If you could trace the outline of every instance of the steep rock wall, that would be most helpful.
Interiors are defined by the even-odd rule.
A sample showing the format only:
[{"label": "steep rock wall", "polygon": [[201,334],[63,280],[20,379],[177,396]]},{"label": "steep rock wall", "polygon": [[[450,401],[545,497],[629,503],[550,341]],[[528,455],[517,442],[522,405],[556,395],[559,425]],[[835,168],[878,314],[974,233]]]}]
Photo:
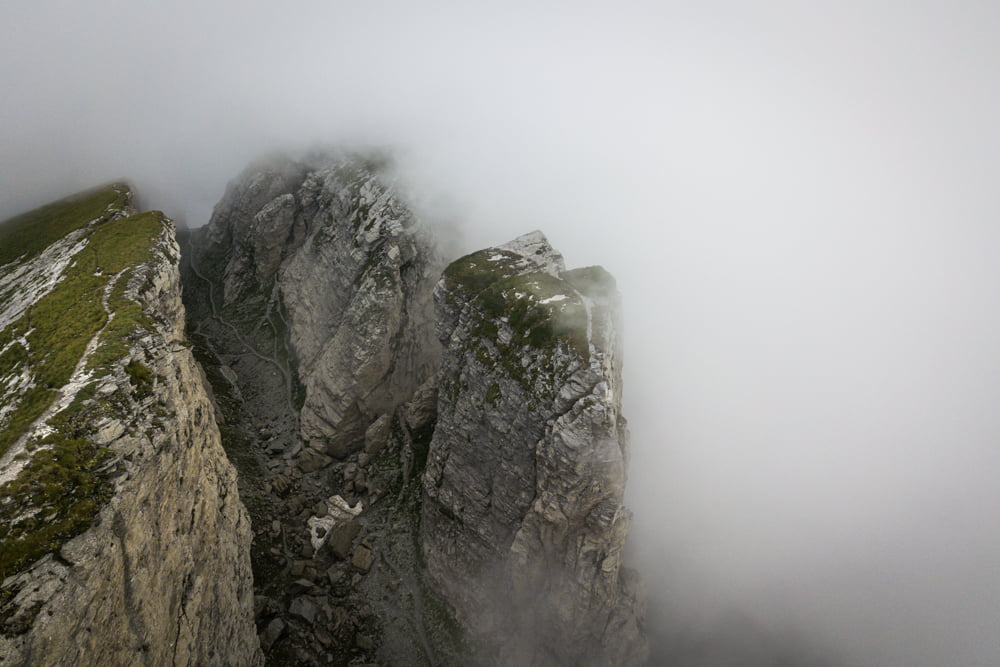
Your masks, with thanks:
[{"label": "steep rock wall", "polygon": [[437,369],[438,353],[433,338],[433,315],[430,294],[441,264],[427,235],[394,190],[377,163],[355,155],[307,162],[283,162],[251,168],[227,190],[206,230],[205,245],[199,261],[203,271],[224,285],[224,308],[236,309],[262,295],[269,307],[282,310],[295,357],[298,379],[304,391],[300,414],[300,435],[314,450],[340,458],[362,446],[365,430],[376,418],[402,402]]},{"label": "steep rock wall", "polygon": [[623,566],[622,557],[631,517],[622,503],[627,467],[628,435],[621,409],[621,353],[618,297],[612,277],[598,267],[565,272],[562,259],[537,231],[508,244],[462,257],[447,268],[435,291],[439,337],[445,348],[438,383],[438,417],[423,478],[421,544],[431,582],[455,608],[462,622],[481,638],[501,638],[500,663],[521,665],[602,664],[639,664],[647,648],[639,630],[643,605],[636,576]]},{"label": "steep rock wall", "polygon": [[[79,386],[69,406],[34,426],[27,440],[40,442],[33,459],[46,455],[44,436],[54,430],[73,434],[63,444],[80,452],[91,447],[103,452],[100,466],[87,474],[104,481],[94,486],[100,508],[92,525],[56,550],[8,575],[0,588],[0,659],[6,665],[201,665],[258,664],[262,661],[253,620],[253,591],[249,560],[250,524],[236,489],[235,472],[224,453],[202,374],[186,344],[178,267],[179,254],[171,222],[153,212],[159,228],[149,262],[123,270],[108,286],[103,304],[115,314],[97,338],[102,346],[87,349],[94,364],[82,360],[67,386]],[[52,500],[27,494],[20,518],[5,527],[5,533]],[[105,335],[133,315],[140,323],[133,329],[124,329],[121,341]],[[91,499],[71,497],[85,487],[71,486],[61,489],[77,508]],[[71,415],[71,421],[59,421],[60,415]],[[102,262],[95,249],[92,262]],[[4,502],[18,502],[11,494]]]}]

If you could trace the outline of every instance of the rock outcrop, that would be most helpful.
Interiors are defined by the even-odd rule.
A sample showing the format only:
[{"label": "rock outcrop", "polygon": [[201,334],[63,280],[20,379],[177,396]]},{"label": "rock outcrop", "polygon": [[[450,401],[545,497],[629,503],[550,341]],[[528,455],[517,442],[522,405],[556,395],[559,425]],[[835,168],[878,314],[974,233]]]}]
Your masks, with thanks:
[{"label": "rock outcrop", "polygon": [[372,158],[345,156],[304,162],[287,161],[251,168],[229,189],[211,217],[200,262],[203,272],[223,286],[224,308],[238,308],[263,299],[262,309],[279,309],[285,320],[303,396],[300,414],[301,436],[308,446],[323,454],[341,458],[363,446],[365,433],[374,420],[407,399],[437,368],[438,354],[434,342],[431,291],[441,266],[430,240],[388,182],[382,164]]},{"label": "rock outcrop", "polygon": [[[266,600],[259,617],[265,651],[308,663],[319,649],[324,657],[440,664],[562,665],[640,664],[647,650],[640,630],[643,602],[638,578],[622,564],[631,515],[623,505],[629,435],[621,411],[621,352],[618,298],[613,279],[599,267],[568,271],[540,232],[464,257],[444,270],[429,237],[390,186],[380,165],[354,155],[254,166],[230,187],[205,230],[192,236],[193,330],[221,395],[241,396],[227,429],[240,430],[266,476],[258,502],[280,518],[255,543],[270,545],[255,560],[276,574],[257,591]],[[296,403],[280,401],[278,368],[301,384]]]},{"label": "rock outcrop", "polygon": [[565,271],[561,257],[537,231],[504,245],[462,257],[447,268],[435,291],[439,338],[444,348],[438,383],[437,420],[423,478],[421,544],[431,582],[476,637],[501,641],[500,663],[524,665],[580,665],[639,664],[647,649],[639,629],[643,604],[635,574],[623,567],[622,555],[631,518],[623,503],[629,439],[621,408],[621,354],[618,295],[612,277],[599,267]]},{"label": "rock outcrop", "polygon": [[[81,247],[50,297],[65,300],[78,291],[77,301],[105,314],[52,406],[33,422],[4,459],[2,547],[5,579],[0,590],[0,660],[4,665],[147,664],[197,665],[260,664],[262,660],[253,619],[253,585],[249,558],[250,524],[236,488],[235,472],[224,453],[204,379],[185,340],[178,265],[179,253],[170,221],[155,212],[109,222],[101,220],[80,228]],[[20,340],[29,364],[23,372],[41,382],[41,365],[32,369],[30,361],[43,357],[39,328],[48,303],[39,293],[29,314],[32,319]],[[51,323],[66,333],[59,344],[70,347],[70,338],[90,338],[85,319]]]},{"label": "rock outcrop", "polygon": [[[230,187],[207,228],[192,233],[187,298],[191,341],[186,340],[177,244],[172,223],[157,211],[135,215],[127,186],[119,185],[65,202],[0,230],[0,662],[7,664],[255,665],[264,662],[307,664],[422,661],[428,664],[579,665],[640,664],[645,658],[641,585],[622,560],[631,517],[623,502],[629,439],[621,408],[621,351],[618,296],[613,279],[600,267],[566,271],[562,258],[539,232],[460,258],[444,270],[434,244],[391,185],[381,161],[356,155],[276,162],[252,168]],[[220,422],[254,521],[253,531],[222,442]],[[43,230],[18,255],[8,249],[29,230]],[[195,349],[215,389],[214,400]]]}]

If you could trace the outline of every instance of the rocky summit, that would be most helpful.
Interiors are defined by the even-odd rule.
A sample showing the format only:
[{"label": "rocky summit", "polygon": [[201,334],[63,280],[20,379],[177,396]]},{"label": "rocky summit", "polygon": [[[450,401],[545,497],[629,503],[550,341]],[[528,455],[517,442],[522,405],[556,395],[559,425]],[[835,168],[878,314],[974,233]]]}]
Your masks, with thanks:
[{"label": "rocky summit", "polygon": [[395,184],[385,156],[340,153],[255,163],[229,186],[206,227],[179,233],[160,212],[135,214],[128,186],[118,184],[72,198],[0,225],[0,576],[0,660],[3,664],[348,665],[636,665],[646,661],[641,582],[624,557],[631,516],[623,504],[629,445],[622,405],[620,299],[613,278],[599,266],[570,270],[540,231],[453,260]]},{"label": "rocky summit", "polygon": [[629,439],[621,408],[621,353],[618,295],[612,277],[599,267],[565,271],[562,258],[538,231],[507,244],[468,255],[450,264],[435,290],[439,338],[444,349],[442,368],[438,377],[438,416],[423,477],[422,548],[430,580],[452,605],[465,626],[478,635],[502,638],[500,656],[503,664],[632,664],[640,661],[645,649],[638,629],[643,607],[635,574],[623,567],[623,553],[631,516],[623,504]]}]

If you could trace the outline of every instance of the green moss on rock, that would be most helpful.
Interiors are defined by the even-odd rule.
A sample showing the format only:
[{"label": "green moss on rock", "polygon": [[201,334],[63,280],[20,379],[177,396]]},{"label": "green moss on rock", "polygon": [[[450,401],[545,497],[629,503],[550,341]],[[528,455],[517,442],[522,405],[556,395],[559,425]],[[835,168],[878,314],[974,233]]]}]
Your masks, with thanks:
[{"label": "green moss on rock", "polygon": [[451,263],[442,274],[448,289],[458,290],[467,294],[477,294],[496,282],[516,275],[525,269],[525,260],[521,255],[507,250],[493,248],[489,248],[465,256]]},{"label": "green moss on rock", "polygon": [[601,266],[591,266],[570,270],[565,272],[560,276],[572,285],[581,293],[591,299],[602,302],[617,297],[617,286],[614,277]]},{"label": "green moss on rock", "polygon": [[[588,318],[586,306],[571,285],[561,279],[544,272],[536,272],[509,277],[493,283],[476,297],[473,303],[487,319],[506,321],[514,334],[508,347],[519,348],[526,345],[539,349],[550,350],[561,344],[568,350],[585,358],[589,357]],[[480,325],[480,332],[490,328]]]},{"label": "green moss on rock", "polygon": [[[122,275],[108,303],[116,316],[102,334],[101,343],[91,368],[99,368],[92,382],[80,389],[69,406],[47,421],[54,431],[30,444],[31,458],[16,478],[0,486],[0,580],[59,548],[68,540],[86,530],[113,493],[111,451],[91,441],[95,424],[110,413],[121,413],[128,405],[106,406],[107,400],[95,400],[98,382],[128,353],[130,336],[141,326],[152,327],[141,306],[127,297],[125,286],[128,276]],[[24,393],[0,431],[0,453],[6,450],[53,404],[84,354],[88,343],[107,321],[102,301],[107,284],[115,274],[149,263],[167,219],[159,212],[152,212],[115,220],[106,220],[88,229],[87,244],[65,272],[60,282],[0,335],[0,339],[11,341],[24,334],[29,345],[12,344],[0,359],[7,371],[28,368],[37,385]],[[90,207],[80,204],[55,206],[47,215],[47,229],[69,230],[82,228],[90,222],[95,205],[105,209],[109,192],[105,198],[93,194]],[[149,391],[152,383],[152,371],[137,361],[125,368],[136,396]],[[123,204],[129,197],[127,190],[110,190]],[[52,221],[53,210],[76,219]],[[13,226],[21,230],[22,220]]]},{"label": "green moss on rock", "polygon": [[15,217],[0,223],[0,267],[16,259],[27,260],[38,255],[50,245],[76,230],[95,220],[108,219],[124,210],[130,198],[128,186],[122,183],[115,183],[80,193]]}]

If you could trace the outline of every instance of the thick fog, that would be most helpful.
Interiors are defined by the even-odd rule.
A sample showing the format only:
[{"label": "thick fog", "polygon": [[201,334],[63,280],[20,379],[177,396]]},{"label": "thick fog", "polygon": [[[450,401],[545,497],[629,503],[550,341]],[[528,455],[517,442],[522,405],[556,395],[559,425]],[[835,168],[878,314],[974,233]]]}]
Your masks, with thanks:
[{"label": "thick fog", "polygon": [[681,664],[765,664],[1000,665],[1000,106],[1000,7],[990,2],[758,2],[538,3],[38,1],[4,0],[0,10],[0,219],[105,179],[128,177],[149,205],[191,225],[204,224],[228,181],[261,153],[334,144],[387,146],[398,152],[401,175],[428,217],[455,220],[470,250],[541,227],[573,266],[601,263],[617,276],[626,307],[626,411],[633,435],[629,501],[634,510],[633,555],[649,586],[658,662]]}]

